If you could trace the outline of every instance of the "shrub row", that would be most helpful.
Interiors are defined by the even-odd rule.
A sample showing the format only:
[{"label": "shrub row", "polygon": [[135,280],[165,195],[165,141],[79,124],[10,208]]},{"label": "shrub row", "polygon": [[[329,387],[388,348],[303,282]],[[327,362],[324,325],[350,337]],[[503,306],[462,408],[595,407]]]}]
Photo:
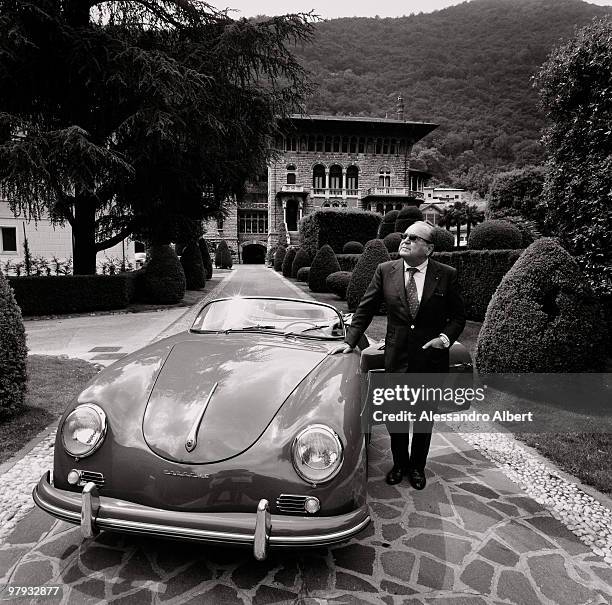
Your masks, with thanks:
[{"label": "shrub row", "polygon": [[110,276],[92,275],[28,277],[9,277],[8,281],[14,291],[15,297],[23,315],[38,315],[74,313],[125,308],[130,301],[130,294],[134,295],[136,287],[134,281],[137,277],[129,272]]}]

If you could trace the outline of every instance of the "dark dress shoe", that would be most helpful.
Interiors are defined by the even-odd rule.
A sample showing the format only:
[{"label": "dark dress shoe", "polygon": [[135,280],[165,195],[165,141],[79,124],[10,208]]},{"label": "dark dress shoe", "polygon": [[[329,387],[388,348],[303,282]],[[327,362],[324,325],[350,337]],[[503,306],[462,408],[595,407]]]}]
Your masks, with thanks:
[{"label": "dark dress shoe", "polygon": [[399,483],[402,481],[404,470],[401,466],[396,466],[394,465],[392,469],[387,473],[386,478],[386,483],[390,485],[394,485]]},{"label": "dark dress shoe", "polygon": [[413,488],[417,490],[422,490],[426,485],[426,478],[424,472],[416,469],[410,469],[408,472],[409,481]]}]

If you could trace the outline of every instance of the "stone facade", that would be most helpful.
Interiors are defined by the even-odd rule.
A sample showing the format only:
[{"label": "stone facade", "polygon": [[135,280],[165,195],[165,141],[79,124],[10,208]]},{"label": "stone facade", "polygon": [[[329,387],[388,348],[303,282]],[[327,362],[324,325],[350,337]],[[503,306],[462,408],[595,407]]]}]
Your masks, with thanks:
[{"label": "stone facade", "polygon": [[288,243],[298,244],[300,219],[317,209],[328,207],[370,210],[382,213],[424,201],[424,189],[430,174],[410,168],[410,155],[413,144],[435,129],[436,124],[390,119],[332,116],[306,116],[296,115],[280,123],[284,134],[275,140],[276,158],[269,163],[267,175],[250,184],[245,195],[232,206],[220,230],[214,220],[207,223],[205,237],[215,246],[222,238],[241,257],[252,258],[252,249],[276,246],[283,224],[288,232]]}]

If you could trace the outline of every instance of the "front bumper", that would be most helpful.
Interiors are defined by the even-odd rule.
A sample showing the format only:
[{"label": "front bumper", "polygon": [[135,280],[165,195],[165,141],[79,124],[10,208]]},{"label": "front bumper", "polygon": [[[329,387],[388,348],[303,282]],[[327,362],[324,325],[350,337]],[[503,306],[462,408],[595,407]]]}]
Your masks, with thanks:
[{"label": "front bumper", "polygon": [[255,513],[200,513],[173,511],[149,507],[127,501],[99,495],[93,482],[86,484],[81,494],[55,488],[50,481],[50,472],[46,471],[33,491],[34,502],[44,511],[62,520],[80,525],[83,536],[87,538],[94,536],[100,530],[106,530],[184,540],[252,545],[256,558],[265,559],[269,547],[321,546],[345,541],[366,527],[371,519],[366,505],[347,514],[330,517],[314,517],[279,515],[271,516],[267,508],[267,500],[261,500]]}]

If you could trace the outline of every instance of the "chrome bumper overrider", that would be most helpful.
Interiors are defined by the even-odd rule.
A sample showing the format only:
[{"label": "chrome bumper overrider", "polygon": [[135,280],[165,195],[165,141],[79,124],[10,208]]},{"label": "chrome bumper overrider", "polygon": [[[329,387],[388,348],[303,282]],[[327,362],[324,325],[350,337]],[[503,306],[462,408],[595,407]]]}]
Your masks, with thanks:
[{"label": "chrome bumper overrider", "polygon": [[85,485],[81,494],[55,488],[50,482],[50,473],[46,471],[33,491],[34,502],[44,511],[62,520],[80,525],[82,534],[86,538],[94,537],[100,529],[129,533],[137,533],[177,539],[238,544],[252,544],[255,557],[259,560],[266,559],[269,546],[276,547],[317,546],[336,543],[346,540],[367,526],[370,520],[367,505],[349,513],[332,517],[314,517],[279,515],[271,516],[267,500],[261,499],[255,513],[203,513],[172,511],[149,507],[126,501],[99,495],[97,486],[90,482]]}]

